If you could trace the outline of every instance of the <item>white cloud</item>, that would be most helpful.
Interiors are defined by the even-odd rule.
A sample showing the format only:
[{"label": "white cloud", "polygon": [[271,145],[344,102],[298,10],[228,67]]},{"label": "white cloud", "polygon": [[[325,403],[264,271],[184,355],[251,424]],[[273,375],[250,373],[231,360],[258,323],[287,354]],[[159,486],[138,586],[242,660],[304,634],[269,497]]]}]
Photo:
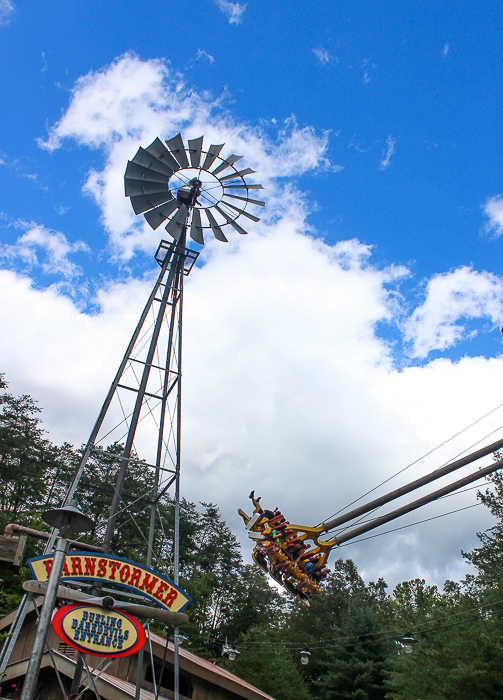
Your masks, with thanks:
[{"label": "white cloud", "polygon": [[201,97],[186,87],[179,75],[173,75],[162,61],[145,61],[128,54],[101,71],[91,73],[77,81],[69,108],[58,123],[50,130],[49,138],[40,145],[51,151],[60,147],[65,139],[71,139],[82,145],[106,150],[107,159],[103,171],[90,171],[84,191],[93,197],[101,209],[103,223],[110,237],[110,242],[119,256],[128,259],[137,250],[151,251],[155,246],[160,235],[132,213],[129,201],[124,197],[123,180],[125,165],[140,145],[145,146],[158,136],[166,138],[183,129],[185,138],[194,138],[204,133],[206,143],[226,143],[226,152],[243,154],[248,165],[260,172],[260,181],[267,187],[269,205],[265,217],[282,206],[281,200],[295,196],[291,190],[281,192],[273,179],[301,174],[311,169],[331,167],[325,155],[328,145],[328,133],[318,135],[312,127],[300,127],[293,116],[284,121],[273,140],[265,131],[237,123],[227,114],[218,114],[219,101]]},{"label": "white cloud", "polygon": [[0,25],[7,25],[11,20],[16,8],[13,3],[9,0],[0,0]]},{"label": "white cloud", "polygon": [[[255,487],[269,505],[279,505],[291,520],[314,525],[424,453],[496,404],[494,376],[503,370],[503,359],[466,358],[457,364],[444,360],[396,372],[386,343],[374,333],[377,324],[393,322],[393,290],[405,269],[380,269],[372,265],[370,248],[352,240],[332,246],[305,235],[302,211],[293,209],[264,234],[237,238],[229,247],[212,241],[203,253],[206,264],[193,270],[186,283],[184,338],[183,495],[192,500],[216,501],[238,536],[243,533],[235,508],[248,508],[247,493]],[[35,291],[28,280],[3,271],[0,276],[0,325],[11,330],[2,341],[2,371],[6,371],[13,391],[30,393],[40,400],[50,437],[60,443],[66,439],[78,444],[86,439],[153,282],[151,278],[107,286],[98,293],[98,312],[88,316],[53,289]],[[474,533],[490,524],[486,513],[475,509],[436,523],[434,548],[426,525],[339,551],[344,556],[353,556],[367,577],[386,576],[391,583],[418,575],[439,582],[462,571],[458,549],[474,546]],[[401,477],[394,486],[432,470],[502,423],[496,416],[479,431],[463,437]],[[473,492],[431,507],[410,521],[473,502]],[[136,437],[137,448],[146,459],[155,440],[152,426]],[[389,559],[389,550],[400,552],[400,556]]]},{"label": "white cloud", "polygon": [[495,275],[487,272],[476,272],[467,267],[462,267],[452,272],[436,275],[427,282],[425,302],[415,310],[406,324],[406,338],[413,343],[413,356],[424,358],[433,350],[445,350],[460,340],[472,337],[476,334],[476,330],[467,331],[466,324],[459,323],[460,320],[487,318],[494,326],[501,325],[503,318],[503,280]]},{"label": "white cloud", "polygon": [[198,49],[197,55],[195,61],[203,59],[207,60],[212,65],[215,61],[215,57],[209,54],[205,51],[201,49]]},{"label": "white cloud", "polygon": [[362,74],[362,81],[365,85],[369,83],[371,79],[370,71],[376,69],[376,64],[370,59],[365,59],[361,62]]},{"label": "white cloud", "polygon": [[331,55],[329,54],[328,50],[320,46],[319,47],[313,48],[312,51],[321,66],[322,65],[329,63],[332,59]]},{"label": "white cloud", "polygon": [[215,2],[218,7],[225,15],[227,17],[230,24],[240,24],[243,19],[243,15],[248,5],[236,2],[232,2],[229,0],[215,0]]},{"label": "white cloud", "polygon": [[[237,535],[243,532],[235,508],[248,508],[247,493],[255,487],[265,503],[280,506],[291,520],[314,525],[482,415],[498,402],[493,381],[503,370],[503,358],[464,358],[455,364],[446,359],[397,371],[389,346],[376,329],[399,322],[399,284],[409,270],[394,267],[382,268],[373,262],[371,246],[352,239],[331,246],[309,235],[308,204],[302,192],[280,178],[331,166],[326,159],[328,135],[298,124],[294,117],[281,124],[278,133],[241,124],[220,107],[219,101],[197,95],[162,63],[125,56],[102,70],[79,79],[67,111],[49,133],[45,148],[59,149],[65,140],[104,151],[104,169],[90,173],[85,189],[100,205],[104,228],[116,250],[126,258],[136,250],[153,252],[163,231],[154,232],[135,219],[122,189],[124,166],[139,145],[183,131],[185,139],[200,136],[240,154],[267,187],[267,206],[262,219],[246,236],[234,235],[227,246],[210,239],[202,254],[203,266],[193,269],[185,284],[182,494],[191,500],[216,501]],[[38,290],[28,276],[0,270],[0,326],[8,331],[2,337],[1,364],[14,393],[30,393],[40,401],[51,440],[78,443],[86,440],[151,287],[156,265],[152,262],[151,272],[143,278],[99,285],[93,314],[86,313],[54,287]],[[386,576],[393,582],[420,575],[441,584],[445,577],[463,575],[458,549],[475,545],[475,532],[491,523],[483,508],[435,522],[434,538],[427,525],[339,551],[353,557],[366,577]],[[435,346],[460,317],[478,307],[488,317],[497,316],[499,281],[470,271],[469,283],[457,278],[438,298],[455,306],[456,294],[467,299],[448,317],[435,317],[427,299],[412,317],[408,338],[424,351]],[[436,467],[502,425],[498,412],[399,478],[396,486]],[[26,254],[61,244],[44,233],[25,243]],[[145,432],[138,436],[137,447],[147,459],[156,439],[145,422]],[[454,507],[439,502],[416,519]],[[473,501],[473,492],[451,499],[456,507]],[[388,165],[395,140],[388,138]]]},{"label": "white cloud", "polygon": [[486,227],[488,232],[492,232],[497,236],[503,235],[503,195],[496,195],[487,199],[483,207],[483,211],[489,220]]},{"label": "white cloud", "polygon": [[444,45],[442,52],[442,56],[444,59],[447,55],[449,51],[449,43],[446,42]]},{"label": "white cloud", "polygon": [[395,151],[395,146],[396,142],[391,135],[389,135],[386,144],[386,148],[383,152],[383,157],[380,163],[380,167],[383,171],[389,167],[391,158]]},{"label": "white cloud", "polygon": [[69,260],[69,255],[84,251],[89,251],[88,245],[81,241],[70,243],[64,234],[58,231],[51,230],[32,222],[18,221],[15,226],[25,231],[14,244],[0,246],[0,257],[13,261],[19,258],[29,268],[40,265],[45,273],[53,275],[60,275],[69,280],[82,274],[81,268]]}]

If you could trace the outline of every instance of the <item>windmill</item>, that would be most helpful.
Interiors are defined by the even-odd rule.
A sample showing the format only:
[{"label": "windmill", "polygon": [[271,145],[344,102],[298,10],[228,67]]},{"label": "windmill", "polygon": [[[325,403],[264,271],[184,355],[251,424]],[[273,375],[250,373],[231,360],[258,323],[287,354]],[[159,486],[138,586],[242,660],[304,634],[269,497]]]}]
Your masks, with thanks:
[{"label": "windmill", "polygon": [[[252,206],[264,207],[265,203],[250,196],[251,191],[263,189],[261,184],[250,184],[244,179],[255,171],[249,168],[239,170],[235,165],[243,157],[233,154],[222,156],[225,144],[211,145],[205,151],[202,137],[188,141],[187,149],[181,135],[177,135],[163,143],[158,137],[146,148],[140,147],[132,160],[128,162],[124,178],[125,191],[136,214],[143,214],[149,225],[156,230],[163,223],[171,241],[162,239],[155,255],[160,270],[90,435],[74,478],[65,498],[64,507],[78,494],[79,484],[91,459],[106,459],[117,468],[117,476],[109,513],[98,525],[96,533],[102,540],[104,553],[112,553],[118,517],[128,512],[129,504],[123,498],[123,489],[132,460],[141,458],[154,475],[154,484],[149,497],[149,534],[141,532],[147,551],[146,562],[149,567],[155,559],[154,535],[160,499],[174,486],[175,519],[173,564],[174,584],[179,585],[179,521],[182,355],[182,319],[184,279],[193,268],[199,254],[195,249],[186,247],[188,236],[199,245],[204,245],[204,234],[211,231],[217,240],[227,243],[229,232],[248,233],[237,221],[241,216],[256,223],[260,219],[248,210]],[[34,593],[28,593],[20,607],[8,642],[3,648],[0,661],[0,672],[7,665]],[[178,628],[175,626],[175,698],[178,698]],[[111,443],[125,445],[120,455],[106,447]],[[56,536],[55,531],[47,543],[46,553],[52,552]],[[79,686],[79,670],[72,687],[76,692]],[[137,697],[139,697],[140,670],[137,683]]]},{"label": "windmill", "polygon": [[[180,133],[166,142],[168,149],[158,137],[145,149],[140,147],[133,159],[128,164],[125,175],[125,191],[136,214],[143,214],[149,225],[155,229],[167,220],[166,230],[177,242],[188,229],[191,239],[204,246],[204,232],[210,230],[218,241],[228,242],[223,230],[227,225],[243,235],[248,232],[236,221],[241,215],[257,223],[259,218],[247,210],[248,205],[265,206],[264,202],[248,197],[250,190],[263,189],[261,184],[248,184],[244,177],[255,172],[250,168],[239,170],[234,165],[243,157],[232,154],[224,159],[219,155],[226,144],[210,145],[208,151],[203,151],[203,137],[188,141],[188,155]],[[179,193],[194,180],[202,182],[196,203],[187,202]]]}]

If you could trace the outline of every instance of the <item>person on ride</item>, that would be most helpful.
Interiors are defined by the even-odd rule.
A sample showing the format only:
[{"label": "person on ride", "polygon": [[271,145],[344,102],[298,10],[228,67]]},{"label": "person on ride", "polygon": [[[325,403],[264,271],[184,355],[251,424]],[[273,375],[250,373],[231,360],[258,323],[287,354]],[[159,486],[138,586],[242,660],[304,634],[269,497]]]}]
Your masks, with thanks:
[{"label": "person on ride", "polygon": [[304,570],[310,577],[315,571],[315,566],[312,561],[308,560],[304,566]]},{"label": "person on ride", "polygon": [[190,182],[183,186],[178,189],[177,195],[177,199],[181,204],[185,204],[189,207],[193,207],[197,202],[200,192],[202,186],[202,182],[199,179],[195,178],[190,181]]},{"label": "person on ride", "polygon": [[277,507],[272,511],[268,509],[262,509],[260,503],[261,497],[255,499],[255,492],[254,490],[249,494],[249,498],[251,499],[255,509],[264,517],[268,520],[271,520],[281,514]]},{"label": "person on ride", "polygon": [[279,548],[281,548],[282,541],[281,540],[280,533],[275,529],[268,531],[267,530],[263,533],[265,538],[272,544],[276,545]]},{"label": "person on ride", "polygon": [[306,546],[300,538],[297,538],[289,542],[288,542],[284,548],[285,553],[294,561],[296,561],[302,553],[306,550]]}]

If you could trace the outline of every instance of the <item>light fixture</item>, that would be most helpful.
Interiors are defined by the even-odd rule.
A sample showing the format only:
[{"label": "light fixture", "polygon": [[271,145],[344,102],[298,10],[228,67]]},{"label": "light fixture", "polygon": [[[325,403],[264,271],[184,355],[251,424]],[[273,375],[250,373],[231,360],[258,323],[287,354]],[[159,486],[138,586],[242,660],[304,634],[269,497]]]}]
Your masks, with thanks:
[{"label": "light fixture", "polygon": [[87,532],[93,530],[95,526],[94,521],[90,518],[82,513],[77,503],[74,499],[70,499],[64,507],[49,510],[42,512],[42,520],[50,526],[59,530],[60,536],[66,537],[71,533],[76,533]]},{"label": "light fixture", "polygon": [[311,655],[311,654],[307,648],[304,649],[300,651],[300,660],[302,665],[306,665],[309,663],[309,659]]},{"label": "light fixture", "polygon": [[223,656],[227,656],[227,657],[230,661],[234,661],[237,657],[237,656],[240,652],[232,646],[226,643],[223,646],[221,654]]},{"label": "light fixture", "polygon": [[413,644],[418,643],[418,640],[414,639],[411,633],[407,632],[404,636],[397,639],[401,646],[403,646],[406,653],[411,653]]}]

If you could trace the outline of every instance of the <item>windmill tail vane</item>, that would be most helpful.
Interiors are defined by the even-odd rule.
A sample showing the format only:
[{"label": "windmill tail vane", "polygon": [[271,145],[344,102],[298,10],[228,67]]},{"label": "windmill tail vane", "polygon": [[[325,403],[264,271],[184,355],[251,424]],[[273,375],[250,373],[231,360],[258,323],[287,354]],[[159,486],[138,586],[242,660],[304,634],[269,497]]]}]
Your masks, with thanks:
[{"label": "windmill tail vane", "polygon": [[164,142],[158,137],[146,148],[140,147],[132,160],[128,162],[124,178],[125,186],[125,195],[129,197],[135,214],[143,214],[150,227],[156,229],[164,223],[167,233],[177,241],[187,228],[191,238],[199,244],[204,245],[205,232],[210,230],[218,241],[227,242],[226,231],[233,229],[242,235],[248,232],[236,221],[241,216],[257,223],[261,219],[247,209],[251,206],[264,207],[265,203],[250,196],[250,191],[263,189],[262,185],[248,183],[245,177],[256,172],[250,168],[239,170],[234,165],[243,157],[234,154],[224,157],[220,155],[225,144],[211,144],[206,151],[203,145],[203,137],[188,140],[187,149],[180,134]]}]

